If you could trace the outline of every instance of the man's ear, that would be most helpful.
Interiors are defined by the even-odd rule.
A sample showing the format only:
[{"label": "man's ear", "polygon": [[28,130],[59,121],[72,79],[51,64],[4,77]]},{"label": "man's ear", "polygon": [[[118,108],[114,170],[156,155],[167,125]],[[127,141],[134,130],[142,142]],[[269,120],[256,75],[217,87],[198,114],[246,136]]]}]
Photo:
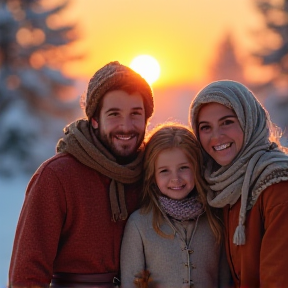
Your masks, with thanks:
[{"label": "man's ear", "polygon": [[93,118],[91,118],[92,126],[95,130],[96,129],[98,128],[98,122]]}]

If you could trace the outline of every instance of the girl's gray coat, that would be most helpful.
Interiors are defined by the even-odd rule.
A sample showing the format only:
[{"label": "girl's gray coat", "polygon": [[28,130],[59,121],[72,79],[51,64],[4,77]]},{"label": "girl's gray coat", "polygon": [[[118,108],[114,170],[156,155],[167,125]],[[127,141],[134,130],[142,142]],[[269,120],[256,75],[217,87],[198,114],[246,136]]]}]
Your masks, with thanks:
[{"label": "girl's gray coat", "polygon": [[135,287],[133,283],[135,276],[145,269],[151,273],[149,287],[182,288],[187,287],[204,288],[229,287],[230,278],[230,274],[224,251],[221,246],[216,243],[215,237],[210,227],[205,213],[199,216],[196,221],[191,220],[182,223],[175,220],[170,221],[166,218],[165,223],[161,226],[161,230],[168,234],[176,235],[172,238],[164,238],[157,234],[152,226],[152,211],[148,214],[141,214],[138,209],[129,218],[125,228],[121,251],[121,276],[122,288],[130,288]]}]

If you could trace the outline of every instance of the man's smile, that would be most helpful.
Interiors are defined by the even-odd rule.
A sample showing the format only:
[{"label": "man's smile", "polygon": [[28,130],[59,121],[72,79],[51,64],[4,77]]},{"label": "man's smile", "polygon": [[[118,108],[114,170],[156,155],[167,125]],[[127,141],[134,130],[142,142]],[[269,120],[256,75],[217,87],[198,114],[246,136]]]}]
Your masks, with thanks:
[{"label": "man's smile", "polygon": [[116,138],[120,140],[129,140],[133,138],[134,136],[135,138],[135,134],[131,134],[127,135],[123,134],[116,134],[115,137]]}]

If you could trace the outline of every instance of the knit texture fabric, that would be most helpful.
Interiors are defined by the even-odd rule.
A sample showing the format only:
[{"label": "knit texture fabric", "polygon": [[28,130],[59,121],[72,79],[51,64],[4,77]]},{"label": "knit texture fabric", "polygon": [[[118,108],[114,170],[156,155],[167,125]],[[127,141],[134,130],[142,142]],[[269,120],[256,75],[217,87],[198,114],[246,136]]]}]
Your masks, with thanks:
[{"label": "knit texture fabric", "polygon": [[123,166],[118,164],[115,159],[100,142],[97,138],[93,129],[87,120],[78,120],[65,127],[64,132],[65,136],[58,141],[56,149],[58,153],[66,152],[71,154],[83,164],[95,170],[112,179],[109,192],[112,214],[112,218],[115,222],[119,219],[124,220],[127,218],[127,211],[125,201],[124,188],[123,184],[129,184],[134,183],[141,179],[142,175],[142,163],[144,148],[143,144],[139,149],[138,156],[133,162]]},{"label": "knit texture fabric", "polygon": [[100,101],[106,92],[112,88],[116,85],[126,84],[128,85],[130,84],[136,87],[138,92],[142,95],[144,103],[146,119],[152,116],[154,107],[153,96],[151,88],[144,78],[143,78],[137,73],[133,70],[128,67],[121,64],[117,61],[109,63],[97,71],[94,75],[89,82],[86,98],[85,111],[89,121],[93,116]]},{"label": "knit texture fabric", "polygon": [[199,201],[198,196],[192,196],[179,200],[173,199],[163,196],[159,195],[159,200],[160,206],[166,214],[177,220],[183,221],[190,220],[194,220],[205,211],[202,203],[200,202]]},{"label": "knit texture fabric", "polygon": [[235,159],[229,164],[214,171],[215,161],[204,152],[208,159],[204,176],[211,189],[208,193],[207,198],[209,204],[214,207],[223,207],[228,204],[234,205],[241,195],[241,206],[239,218],[239,223],[234,235],[234,243],[238,245],[245,245],[245,227],[246,211],[252,208],[262,191],[272,184],[288,180],[288,156],[278,149],[276,144],[269,141],[269,115],[256,98],[245,86],[237,82],[228,80],[219,81],[213,82],[200,91],[193,100],[190,107],[190,124],[199,141],[197,122],[198,115],[201,105],[213,102],[221,104],[235,111],[244,134],[243,146]]}]

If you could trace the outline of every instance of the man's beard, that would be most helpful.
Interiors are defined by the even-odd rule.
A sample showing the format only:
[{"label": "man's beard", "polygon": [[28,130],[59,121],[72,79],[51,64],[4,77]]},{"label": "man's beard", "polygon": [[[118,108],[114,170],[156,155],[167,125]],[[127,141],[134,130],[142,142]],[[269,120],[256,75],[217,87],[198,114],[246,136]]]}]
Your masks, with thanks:
[{"label": "man's beard", "polygon": [[[97,136],[98,138],[106,149],[114,156],[119,164],[127,164],[132,162],[137,156],[139,147],[140,147],[144,139],[145,134],[143,131],[143,135],[142,135],[135,131],[131,131],[127,133],[119,132],[115,132],[107,134],[103,133],[100,129],[97,129]],[[118,135],[117,134],[123,135],[124,134],[133,134],[136,139],[136,142],[133,148],[134,149],[131,149],[131,145],[126,145],[124,144],[120,146],[120,150],[113,142],[114,135]]]}]

